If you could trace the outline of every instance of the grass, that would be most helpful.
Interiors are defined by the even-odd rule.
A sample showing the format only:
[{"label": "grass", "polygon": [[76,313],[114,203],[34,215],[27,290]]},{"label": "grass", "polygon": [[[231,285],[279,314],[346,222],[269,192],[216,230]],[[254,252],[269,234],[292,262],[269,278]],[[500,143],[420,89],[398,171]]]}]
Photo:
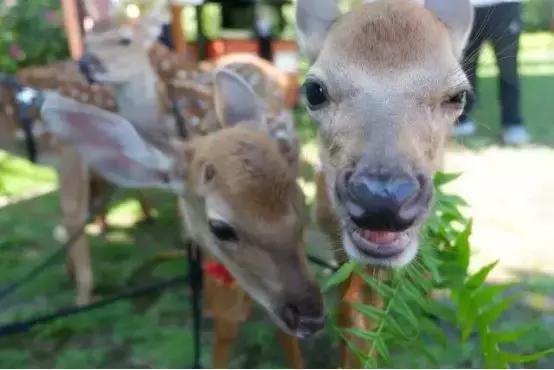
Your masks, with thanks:
[{"label": "grass", "polygon": [[[89,313],[37,327],[29,333],[0,338],[0,367],[171,367],[188,367],[192,361],[191,312],[189,296],[185,286],[123,302]],[[90,233],[96,284],[96,298],[108,297],[130,286],[138,286],[186,272],[185,260],[161,261],[155,258],[160,251],[172,251],[179,247],[176,211],[173,197],[159,192],[148,193],[158,212],[154,223],[141,223],[136,202],[126,192],[118,192],[111,203],[110,228],[105,237]],[[30,165],[25,161],[0,154],[0,287],[15,280],[59,246],[53,235],[59,216],[58,196],[55,190],[55,175],[52,170]],[[554,86],[554,59],[551,54],[554,49],[554,36],[543,34],[524,36],[521,62],[523,66],[524,110],[531,131],[538,143],[554,147],[554,107],[551,96]],[[59,307],[73,304],[73,290],[62,259],[0,307],[0,325],[55,310]],[[548,312],[553,311],[554,281],[552,276],[521,276],[521,282],[513,288],[525,292],[525,299],[511,313],[506,325],[516,321],[533,325],[533,335],[518,344],[520,351],[534,351],[552,344],[551,337],[554,324]],[[231,362],[231,367],[262,367],[273,368],[286,366],[281,349],[274,345],[275,328],[259,310],[242,328]],[[467,144],[480,147],[497,141],[499,133],[495,72],[489,49],[482,56],[480,89],[482,102],[475,115],[481,125],[478,137]],[[326,332],[303,345],[308,366],[333,367],[337,362],[336,342],[331,341],[331,333]],[[473,359],[478,348],[473,340],[460,346],[453,345],[452,350],[441,355],[441,367],[477,366]],[[314,127],[299,110],[299,130],[304,143],[303,156],[309,161],[315,159]],[[211,325],[206,319],[202,338],[204,366],[210,365]],[[313,196],[312,170],[307,164],[303,169],[303,184],[308,196]],[[405,348],[400,364],[418,355]],[[550,359],[536,366],[554,366]],[[313,246],[320,246],[314,237],[309,240]]]}]

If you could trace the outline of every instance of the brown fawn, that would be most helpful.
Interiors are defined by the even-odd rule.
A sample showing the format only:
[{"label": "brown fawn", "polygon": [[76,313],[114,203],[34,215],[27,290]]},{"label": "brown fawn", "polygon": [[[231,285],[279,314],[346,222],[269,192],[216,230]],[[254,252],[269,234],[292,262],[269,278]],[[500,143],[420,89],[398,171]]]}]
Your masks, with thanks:
[{"label": "brown fawn", "polygon": [[185,142],[174,139],[161,146],[155,146],[140,136],[134,126],[121,116],[57,95],[48,95],[42,109],[42,114],[47,130],[75,146],[87,163],[112,182],[120,186],[132,188],[157,188],[170,189],[179,196],[179,205],[189,236],[224,265],[247,293],[267,311],[274,322],[285,332],[300,337],[307,337],[322,328],[324,319],[322,295],[310,272],[303,248],[303,195],[296,181],[295,174],[277,142],[269,137],[264,108],[251,87],[233,72],[219,69],[214,78],[215,111],[223,129],[210,134],[193,138]]},{"label": "brown fawn", "polygon": [[[433,175],[439,168],[449,130],[463,110],[467,93],[470,88],[459,59],[468,37],[473,18],[473,11],[469,0],[387,0],[367,1],[342,16],[335,0],[297,0],[297,21],[300,45],[312,63],[304,85],[306,106],[312,118],[318,125],[322,168],[318,180],[318,217],[336,243],[341,246],[348,257],[378,272],[378,267],[396,267],[408,264],[417,255],[419,231],[428,214],[433,194]],[[360,290],[360,281],[354,276],[345,284],[340,316],[341,326],[371,329],[372,325],[354,310],[348,302],[359,301],[380,305],[379,297],[366,290]],[[341,366],[348,367],[361,365],[342,347]]]}]

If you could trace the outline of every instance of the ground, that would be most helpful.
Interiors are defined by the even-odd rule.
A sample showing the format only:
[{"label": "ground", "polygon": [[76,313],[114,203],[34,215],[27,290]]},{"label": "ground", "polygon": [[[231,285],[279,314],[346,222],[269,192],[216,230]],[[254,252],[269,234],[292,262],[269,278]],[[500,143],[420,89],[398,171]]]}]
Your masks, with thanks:
[{"label": "ground", "polygon": [[[449,189],[463,196],[471,205],[464,211],[475,220],[473,268],[477,268],[494,260],[501,261],[491,277],[491,283],[508,280],[516,282],[514,289],[523,292],[522,299],[503,320],[503,326],[510,327],[519,323],[533,325],[532,335],[514,345],[523,353],[554,347],[554,247],[551,233],[554,199],[554,106],[551,101],[554,88],[554,37],[546,34],[524,35],[521,59],[523,79],[525,116],[534,140],[533,145],[512,149],[499,146],[498,108],[496,98],[496,73],[489,50],[483,55],[479,89],[481,101],[475,117],[480,124],[479,136],[463,143],[450,143],[445,170],[464,173]],[[184,285],[170,290],[118,303],[99,310],[37,327],[29,333],[0,338],[0,367],[182,367],[192,365],[190,302]],[[156,192],[148,193],[156,207],[155,223],[142,223],[132,193],[117,191],[109,217],[110,228],[104,237],[89,227],[97,285],[96,298],[108,297],[130,286],[139,286],[186,272],[184,260],[160,261],[157,257],[160,251],[173,251],[179,247],[175,205],[171,196]],[[57,248],[59,243],[54,236],[59,214],[55,177],[51,170],[33,166],[0,153],[0,288],[18,279]],[[0,325],[73,304],[73,291],[62,258],[58,258],[53,265],[12,298],[0,304]],[[285,367],[280,347],[273,345],[275,330],[261,312],[256,312],[255,319],[244,325],[231,363],[231,367]],[[333,367],[336,362],[336,351],[330,342],[328,332],[304,344],[308,366]],[[441,358],[442,367],[475,367],[475,341],[455,344]],[[307,161],[313,160],[315,153],[313,127],[302,115],[299,123],[304,143],[304,154]],[[209,365],[211,323],[205,320],[203,340],[203,364]],[[308,248],[321,251],[324,239],[313,229],[309,229]],[[301,182],[309,196],[313,195],[310,171],[308,166]],[[539,367],[553,367],[554,359],[549,358],[533,365]]]}]

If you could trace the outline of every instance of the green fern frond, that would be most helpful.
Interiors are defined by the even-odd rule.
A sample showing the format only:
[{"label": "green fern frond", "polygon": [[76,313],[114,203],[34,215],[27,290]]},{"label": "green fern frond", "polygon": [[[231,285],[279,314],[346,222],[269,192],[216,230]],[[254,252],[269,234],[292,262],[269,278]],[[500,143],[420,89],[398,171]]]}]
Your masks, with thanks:
[{"label": "green fern frond", "polygon": [[[370,331],[353,328],[338,328],[339,334],[347,343],[348,347],[358,356],[366,368],[374,368],[382,364],[391,364],[393,351],[400,351],[404,348],[412,348],[428,361],[437,364],[437,352],[446,351],[451,340],[445,332],[444,325],[448,324],[458,329],[461,343],[475,336],[479,339],[482,359],[485,366],[492,368],[505,368],[509,365],[535,361],[553,352],[547,351],[525,355],[506,352],[501,349],[501,344],[518,340],[524,337],[528,330],[498,331],[493,328],[506,311],[517,300],[519,296],[504,296],[508,284],[486,285],[487,278],[496,266],[497,261],[485,266],[473,274],[469,273],[471,255],[470,238],[473,227],[472,221],[465,218],[460,209],[468,204],[459,196],[444,194],[441,190],[442,186],[456,179],[458,175],[438,174],[434,180],[437,187],[436,205],[423,233],[419,256],[410,266],[393,272],[387,281],[381,281],[352,262],[343,265],[325,284],[325,290],[345,282],[352,273],[360,276],[369,289],[378,293],[384,301],[383,307],[374,307],[359,303],[352,304],[359,312],[373,322],[375,329]],[[350,336],[369,341],[371,350],[364,352],[346,339]],[[445,302],[429,299],[430,292],[437,289],[445,291],[450,300]]]}]

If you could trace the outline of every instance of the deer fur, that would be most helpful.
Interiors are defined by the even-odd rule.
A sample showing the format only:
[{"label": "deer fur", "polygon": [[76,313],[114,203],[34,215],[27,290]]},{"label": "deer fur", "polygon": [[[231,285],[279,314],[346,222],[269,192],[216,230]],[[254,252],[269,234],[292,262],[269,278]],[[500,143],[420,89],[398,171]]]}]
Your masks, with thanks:
[{"label": "deer fur", "polygon": [[[318,176],[318,190],[327,193],[318,195],[318,200],[329,203],[318,205],[318,220],[323,222],[334,241],[340,245],[348,257],[368,266],[396,267],[409,263],[417,255],[419,231],[430,207],[433,175],[439,168],[450,128],[463,110],[463,92],[470,88],[458,59],[466,43],[472,21],[473,12],[469,0],[385,0],[367,1],[343,15],[334,0],[297,0],[297,18],[299,41],[311,64],[307,79],[323,89],[324,102],[317,106],[308,104],[308,111],[318,126],[322,169]],[[375,176],[402,176],[414,179],[425,195],[408,228],[383,231],[358,228],[351,219],[352,214],[362,215],[372,212],[352,202],[352,183],[363,175],[362,184],[375,184]],[[359,316],[349,303],[357,302],[380,305],[376,295],[361,290],[354,276],[343,288],[344,295],[340,308],[341,325],[369,329],[373,325]],[[341,367],[360,366],[343,346]],[[369,239],[377,231],[395,238],[393,242],[380,244]],[[380,268],[369,267],[378,275]],[[396,251],[390,255],[385,253],[388,249]]]}]

